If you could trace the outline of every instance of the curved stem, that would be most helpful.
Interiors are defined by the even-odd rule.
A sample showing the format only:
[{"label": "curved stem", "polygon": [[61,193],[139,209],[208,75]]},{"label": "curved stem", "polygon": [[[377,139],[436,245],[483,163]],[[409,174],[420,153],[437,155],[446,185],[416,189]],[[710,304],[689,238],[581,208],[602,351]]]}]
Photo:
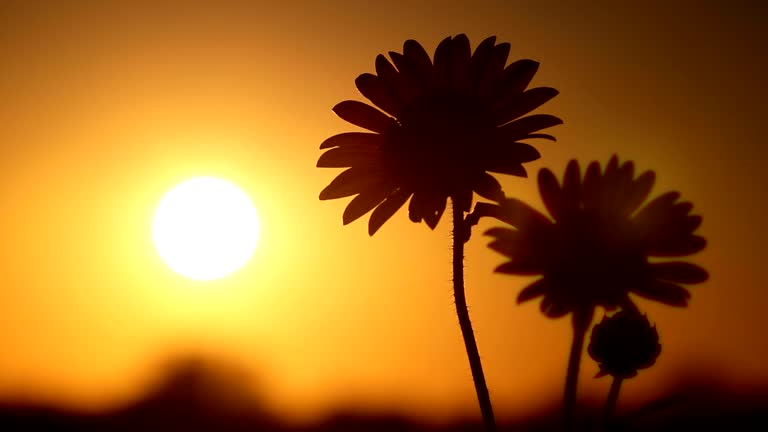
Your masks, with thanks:
[{"label": "curved stem", "polygon": [[580,363],[582,355],[585,336],[591,322],[593,313],[593,307],[585,311],[573,311],[573,328],[574,332],[572,345],[570,353],[565,384],[564,397],[563,404],[564,410],[563,412],[566,430],[569,431],[574,429],[574,418]]},{"label": "curved stem", "polygon": [[468,312],[464,289],[463,261],[464,257],[464,244],[467,239],[464,224],[463,211],[452,201],[453,231],[453,243],[452,247],[453,255],[452,265],[453,269],[453,285],[456,310],[465,346],[485,428],[487,432],[492,432],[496,430],[495,420],[477,346]]},{"label": "curved stem", "polygon": [[616,407],[623,378],[619,377],[614,377],[612,382],[608,396],[604,407],[602,416],[603,430],[608,431],[610,422]]}]

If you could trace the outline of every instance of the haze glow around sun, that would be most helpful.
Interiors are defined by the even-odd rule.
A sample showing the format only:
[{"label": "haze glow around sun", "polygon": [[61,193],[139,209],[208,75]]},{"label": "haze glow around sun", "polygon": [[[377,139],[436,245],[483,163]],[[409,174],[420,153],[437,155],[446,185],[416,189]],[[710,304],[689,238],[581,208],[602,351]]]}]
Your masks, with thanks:
[{"label": "haze glow around sun", "polygon": [[216,177],[197,177],[183,182],[172,189],[162,198],[155,214],[152,227],[152,239],[161,258],[174,272],[191,279],[205,281],[218,279],[237,271],[251,259],[260,237],[260,224],[256,210],[247,194],[231,182]]}]

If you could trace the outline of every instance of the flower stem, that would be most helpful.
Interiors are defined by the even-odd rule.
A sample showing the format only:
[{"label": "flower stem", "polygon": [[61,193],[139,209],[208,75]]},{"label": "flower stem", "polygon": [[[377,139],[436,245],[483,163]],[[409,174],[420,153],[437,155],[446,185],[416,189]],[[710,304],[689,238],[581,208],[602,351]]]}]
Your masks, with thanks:
[{"label": "flower stem", "polygon": [[603,431],[609,431],[609,424],[614,413],[619,395],[620,389],[624,378],[618,377],[614,377],[611,385],[610,389],[603,411],[602,415]]},{"label": "flower stem", "polygon": [[574,419],[578,382],[579,371],[586,331],[587,331],[591,322],[593,313],[593,309],[591,308],[585,311],[573,311],[573,326],[574,332],[572,345],[570,353],[564,392],[563,412],[566,430],[570,431],[574,429]]},{"label": "flower stem", "polygon": [[496,430],[495,420],[477,346],[468,312],[464,289],[464,244],[467,239],[462,210],[452,201],[453,231],[453,285],[456,310],[472,374],[486,432],[492,432]]}]

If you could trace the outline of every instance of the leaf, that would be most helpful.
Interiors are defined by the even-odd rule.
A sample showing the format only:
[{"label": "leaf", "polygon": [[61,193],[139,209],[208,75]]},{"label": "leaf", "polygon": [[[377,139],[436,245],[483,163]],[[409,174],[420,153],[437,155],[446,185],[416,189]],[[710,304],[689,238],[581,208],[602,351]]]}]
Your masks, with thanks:
[{"label": "leaf", "polygon": [[385,222],[386,222],[406,203],[411,194],[413,193],[405,189],[401,188],[394,192],[379,205],[374,210],[369,220],[369,235],[371,236],[376,233]]},{"label": "leaf", "polygon": [[380,111],[364,103],[357,101],[348,100],[341,102],[332,109],[339,117],[357,126],[379,133],[384,133],[390,130],[398,124],[395,121]]},{"label": "leaf", "polygon": [[382,135],[374,133],[358,132],[346,132],[331,137],[327,139],[321,144],[320,149],[323,149],[335,147],[376,147],[380,146],[384,143],[384,139]]}]

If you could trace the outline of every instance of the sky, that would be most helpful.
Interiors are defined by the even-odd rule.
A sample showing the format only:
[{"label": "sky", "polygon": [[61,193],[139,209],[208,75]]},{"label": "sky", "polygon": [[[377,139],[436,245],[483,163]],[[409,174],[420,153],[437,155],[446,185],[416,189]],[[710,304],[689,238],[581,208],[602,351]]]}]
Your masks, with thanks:
[{"label": "sky", "polygon": [[[646,400],[687,372],[703,372],[732,385],[768,382],[768,357],[764,251],[768,238],[763,224],[766,147],[763,132],[768,96],[765,41],[768,25],[757,1],[592,2],[588,5],[546,1],[237,2],[1,1],[0,13],[0,352],[0,396],[34,398],[93,409],[119,404],[142,393],[168,359],[191,352],[225,360],[249,369],[275,410],[295,416],[311,416],[343,403],[433,417],[476,413],[474,391],[452,302],[448,217],[432,232],[423,224],[412,224],[402,209],[372,238],[364,219],[342,227],[344,200],[318,201],[318,193],[339,171],[314,168],[324,138],[354,129],[330,110],[343,99],[364,100],[353,84],[359,74],[373,71],[376,54],[402,50],[403,41],[416,38],[430,53],[445,36],[467,33],[473,46],[490,35],[512,44],[511,59],[530,58],[542,63],[533,85],[556,87],[561,93],[541,110],[565,120],[552,131],[559,141],[538,144],[543,158],[529,165],[529,173],[548,166],[561,176],[568,159],[607,161],[612,154],[658,173],[653,195],[677,189],[705,220],[700,230],[709,247],[690,259],[710,271],[710,281],[693,287],[689,308],[678,309],[637,301],[658,329],[664,349],[656,365],[624,386],[627,399]],[[560,397],[570,339],[570,322],[545,318],[534,304],[515,305],[516,294],[529,280],[491,272],[503,260],[479,233],[495,224],[484,221],[467,247],[465,267],[468,302],[492,398],[500,417],[518,415]],[[149,237],[153,212],[164,193],[182,180],[201,175],[219,176],[235,182],[251,196],[262,220],[261,242],[251,262],[237,274],[206,284],[184,279],[164,266]],[[543,209],[533,180],[503,178],[505,192]],[[592,379],[598,368],[585,357],[581,383],[584,393],[603,394],[610,382]]]}]

